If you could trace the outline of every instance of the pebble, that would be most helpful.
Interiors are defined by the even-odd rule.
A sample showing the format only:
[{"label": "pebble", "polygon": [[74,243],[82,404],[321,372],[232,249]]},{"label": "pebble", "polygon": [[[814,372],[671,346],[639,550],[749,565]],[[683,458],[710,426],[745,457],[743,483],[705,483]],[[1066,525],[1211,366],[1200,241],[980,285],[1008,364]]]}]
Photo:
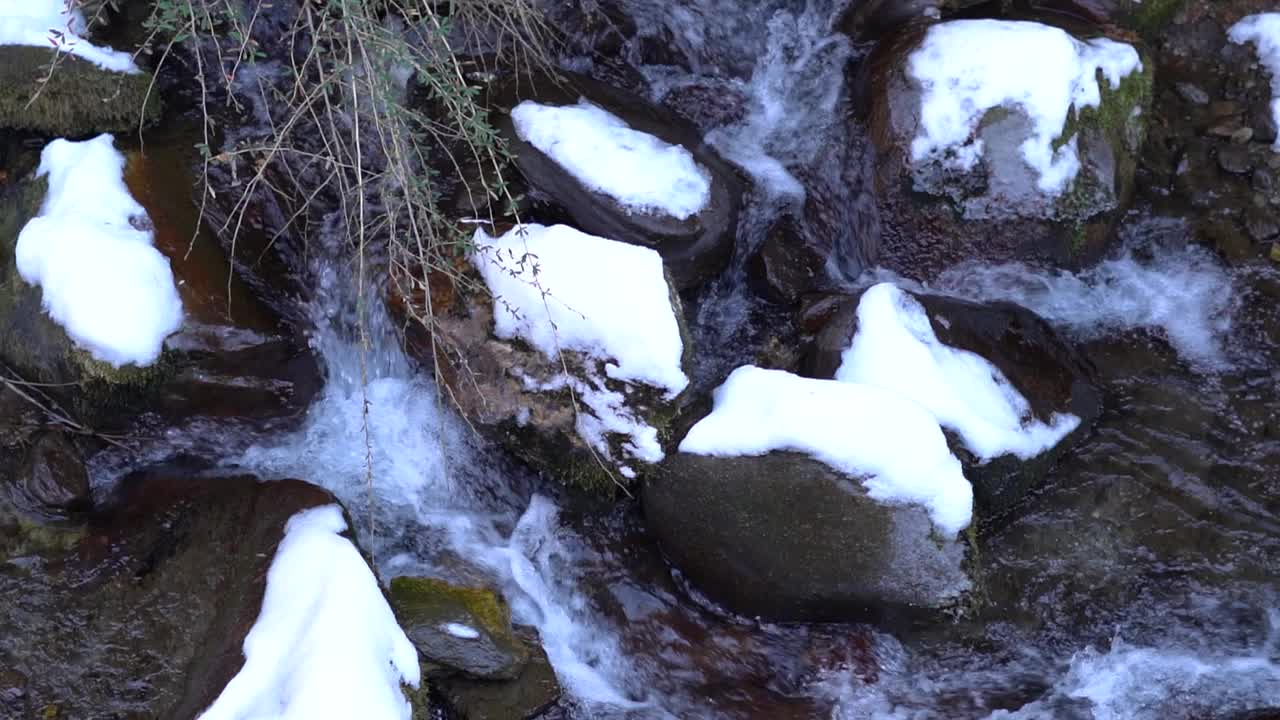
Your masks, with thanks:
[{"label": "pebble", "polygon": [[1236,144],[1241,145],[1248,143],[1253,138],[1254,132],[1252,128],[1245,126],[1235,131],[1230,137],[1231,141]]},{"label": "pebble", "polygon": [[1217,159],[1219,166],[1226,172],[1243,175],[1248,173],[1251,169],[1250,155],[1246,147],[1240,144],[1234,144],[1222,147],[1218,150]]},{"label": "pebble", "polygon": [[1207,92],[1197,86],[1190,83],[1177,83],[1176,88],[1179,95],[1186,101],[1195,105],[1205,105],[1209,103],[1210,98]]},{"label": "pebble", "polygon": [[1280,242],[1272,242],[1271,247],[1269,255],[1270,259],[1274,262],[1280,263]]}]

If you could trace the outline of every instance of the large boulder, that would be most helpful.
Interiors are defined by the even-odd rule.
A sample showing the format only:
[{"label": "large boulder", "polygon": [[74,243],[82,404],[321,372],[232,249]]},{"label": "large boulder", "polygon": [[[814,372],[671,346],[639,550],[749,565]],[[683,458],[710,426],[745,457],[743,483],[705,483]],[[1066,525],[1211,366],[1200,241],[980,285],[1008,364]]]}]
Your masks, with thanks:
[{"label": "large boulder", "polygon": [[139,717],[194,718],[210,704],[243,663],[242,642],[259,615],[268,570],[289,518],[299,511],[336,502],[326,490],[294,479],[267,483],[246,476],[200,478],[157,472],[133,475],[122,482],[116,495],[70,536],[65,550],[47,546],[35,554],[25,547],[20,557],[6,551],[0,572],[0,662],[13,677],[8,690],[0,687],[0,707],[9,701],[25,710],[14,717]]},{"label": "large boulder", "polygon": [[[519,78],[493,89],[489,102],[497,109],[493,121],[508,143],[516,166],[535,196],[543,198],[585,232],[656,249],[668,264],[678,290],[693,288],[717,276],[726,267],[733,252],[742,185],[735,172],[704,143],[696,127],[640,97],[580,75],[565,73],[557,77]],[[659,210],[634,211],[604,192],[587,187],[562,165],[521,136],[510,112],[524,101],[552,107],[574,106],[583,100],[615,116],[632,130],[652,136],[663,143],[683,148],[710,181],[709,196],[704,206],[689,217],[680,218]]]},{"label": "large boulder", "polygon": [[[1034,312],[1009,302],[976,303],[947,296],[909,293],[925,310],[933,333],[944,345],[976,354],[994,366],[1027,401],[1033,420],[1049,424],[1057,414],[1067,413],[1081,419],[1077,427],[1048,450],[1028,459],[1006,454],[984,462],[969,451],[952,435],[952,449],[965,464],[965,474],[973,486],[975,503],[983,523],[991,523],[1009,510],[1042,481],[1051,465],[1087,434],[1102,410],[1102,397],[1092,365],[1074,346]],[[802,325],[813,331],[813,338],[800,366],[801,374],[816,378],[834,378],[858,330],[858,311],[861,295],[816,297],[802,312]]]},{"label": "large boulder", "polygon": [[[995,27],[992,20],[963,20],[905,27],[881,41],[866,62],[864,104],[868,131],[876,149],[875,171],[881,230],[877,261],[882,265],[915,279],[930,279],[940,270],[961,261],[1039,260],[1073,266],[1101,256],[1114,222],[1127,205],[1133,190],[1137,156],[1145,138],[1153,79],[1153,64],[1130,46],[1101,38],[1082,40],[1052,26],[1025,22]],[[985,47],[984,54],[966,54],[965,44]],[[1032,72],[1025,64],[1052,57]],[[1027,56],[1022,44],[1041,48]],[[1096,102],[1077,102],[1096,94]]]},{"label": "large boulder", "polygon": [[53,136],[81,136],[104,132],[133,130],[157,120],[160,113],[159,94],[150,91],[153,79],[149,73],[114,73],[76,55],[59,55],[49,47],[0,46],[0,129],[30,130]]},{"label": "large boulder", "polygon": [[646,521],[672,563],[700,590],[732,611],[773,620],[840,621],[860,619],[892,623],[911,621],[959,604],[970,583],[964,567],[964,546],[954,538],[939,536],[924,509],[913,505],[888,505],[870,498],[864,485],[803,454],[775,452],[755,457],[718,457],[679,453],[672,456],[644,484],[642,499]]}]

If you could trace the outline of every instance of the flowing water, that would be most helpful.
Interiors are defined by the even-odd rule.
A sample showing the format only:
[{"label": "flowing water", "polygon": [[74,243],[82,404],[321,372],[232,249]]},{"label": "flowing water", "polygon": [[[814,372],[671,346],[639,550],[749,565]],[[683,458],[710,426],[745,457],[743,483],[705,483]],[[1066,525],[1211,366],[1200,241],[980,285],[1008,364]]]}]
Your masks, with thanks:
[{"label": "flowing water", "polygon": [[[510,600],[516,622],[534,626],[566,692],[560,711],[574,718],[1216,718],[1280,703],[1280,436],[1272,318],[1250,308],[1279,282],[1263,272],[1227,271],[1205,252],[1183,246],[1188,230],[1178,222],[1134,214],[1118,255],[1082,274],[1048,273],[1026,266],[957,267],[940,279],[937,290],[977,299],[1011,299],[1028,305],[1080,341],[1099,370],[1108,408],[1091,436],[1055,469],[1026,511],[983,541],[984,602],[973,618],[892,636],[861,625],[772,625],[726,615],[671,575],[632,504],[602,507],[561,493],[484,445],[444,406],[427,376],[405,357],[378,303],[359,302],[344,269],[320,255],[314,269],[313,346],[325,367],[328,383],[297,431],[261,437],[226,426],[175,428],[163,443],[268,477],[301,477],[331,489],[345,502],[383,577],[422,573],[492,583]],[[625,7],[645,35],[660,38],[679,54],[681,65],[645,65],[635,40],[630,50],[658,96],[688,84],[708,85],[743,98],[747,113],[727,126],[705,128],[709,142],[757,181],[741,224],[736,265],[698,304],[695,328],[700,347],[721,350],[700,360],[700,376],[711,379],[751,354],[751,339],[728,344],[761,308],[742,291],[741,261],[779,211],[798,208],[805,191],[796,171],[824,167],[825,148],[845,142],[843,67],[861,52],[830,28],[842,7],[828,0],[742,4],[723,0],[633,0]],[[106,455],[94,464],[100,484],[122,470]],[[848,262],[842,274],[867,281],[881,276]]]}]

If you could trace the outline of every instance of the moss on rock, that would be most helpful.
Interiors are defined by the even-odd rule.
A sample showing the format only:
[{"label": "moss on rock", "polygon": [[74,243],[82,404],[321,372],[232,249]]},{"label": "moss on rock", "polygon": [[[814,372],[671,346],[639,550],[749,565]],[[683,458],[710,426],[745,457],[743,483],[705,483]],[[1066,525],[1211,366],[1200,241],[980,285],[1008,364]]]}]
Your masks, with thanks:
[{"label": "moss on rock", "polygon": [[[427,671],[436,675],[461,673],[471,677],[490,680],[507,680],[517,678],[529,658],[528,648],[514,635],[509,608],[491,589],[459,586],[434,578],[414,577],[397,577],[391,583],[390,600],[399,622],[419,652],[430,664]],[[463,627],[468,632],[458,633],[454,625]]]},{"label": "moss on rock", "polygon": [[77,56],[59,55],[51,48],[20,46],[0,46],[0,128],[23,129],[59,136],[78,136],[136,128],[140,123],[149,124],[158,119],[161,110],[158,95],[149,91],[153,76],[146,73],[125,74],[105,70]]}]

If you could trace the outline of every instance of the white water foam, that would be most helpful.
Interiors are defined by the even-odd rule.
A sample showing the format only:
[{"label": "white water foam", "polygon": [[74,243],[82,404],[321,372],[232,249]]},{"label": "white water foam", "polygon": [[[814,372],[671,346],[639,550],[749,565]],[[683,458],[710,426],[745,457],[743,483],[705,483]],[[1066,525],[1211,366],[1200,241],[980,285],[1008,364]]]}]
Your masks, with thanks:
[{"label": "white water foam", "polygon": [[1130,251],[1080,272],[1048,271],[1019,263],[983,266],[969,263],[943,273],[932,288],[978,302],[1005,300],[1021,304],[1079,337],[1090,339],[1120,332],[1148,329],[1160,333],[1185,360],[1201,366],[1217,367],[1227,363],[1226,345],[1240,293],[1233,275],[1208,251],[1192,246],[1184,249],[1160,251],[1147,260]]}]

